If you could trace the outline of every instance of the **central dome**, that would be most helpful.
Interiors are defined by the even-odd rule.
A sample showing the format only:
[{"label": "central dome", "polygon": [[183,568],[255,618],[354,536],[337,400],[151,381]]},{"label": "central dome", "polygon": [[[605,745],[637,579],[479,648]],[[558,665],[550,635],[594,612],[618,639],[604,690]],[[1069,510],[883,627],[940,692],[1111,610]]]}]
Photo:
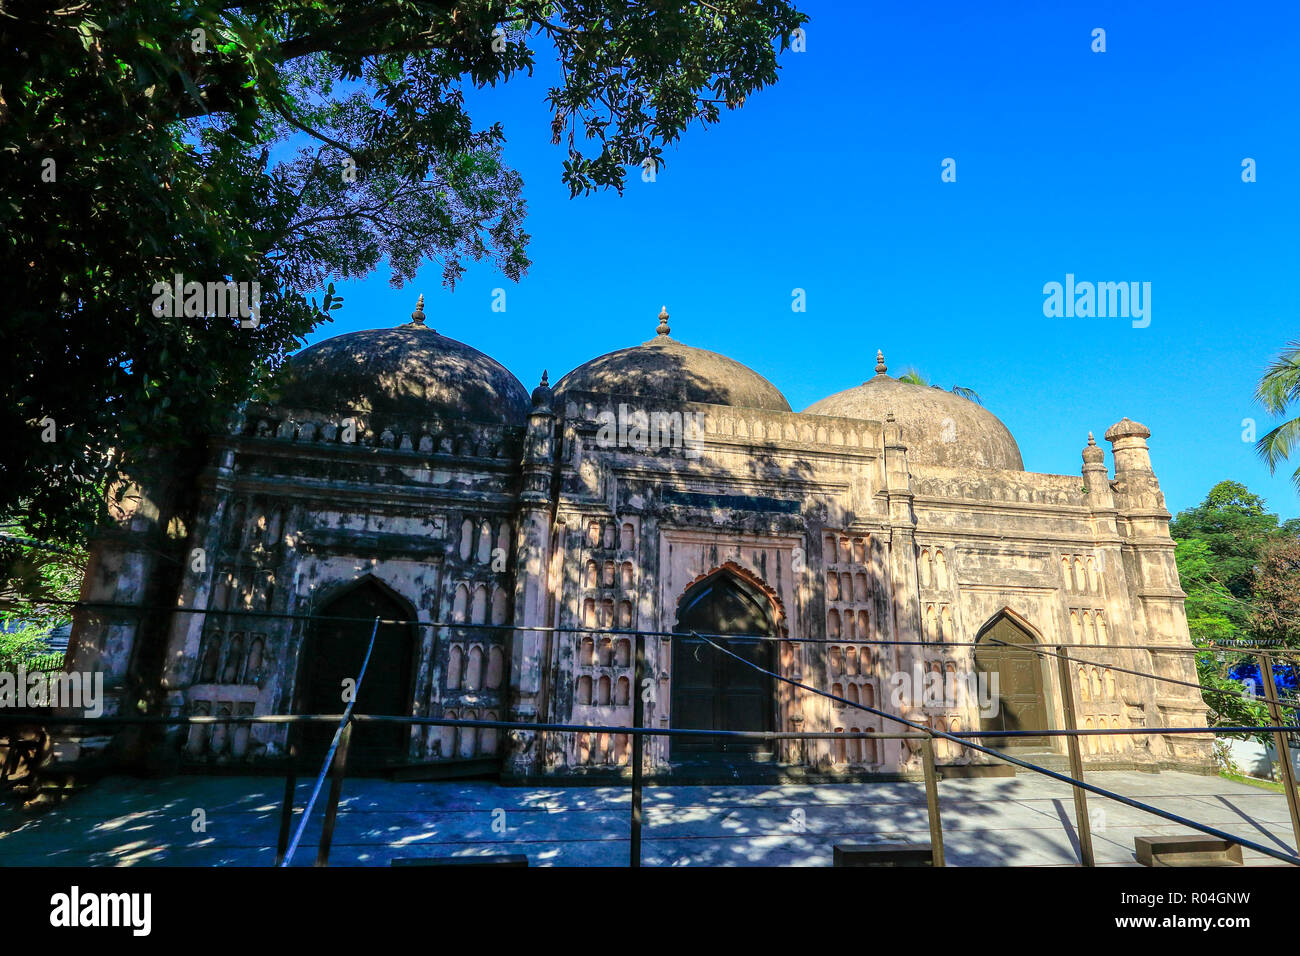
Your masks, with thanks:
[{"label": "central dome", "polygon": [[804,414],[860,419],[884,422],[891,413],[900,427],[901,435],[910,462],[944,466],[1023,471],[1023,461],[1018,446],[1010,432],[999,419],[976,402],[940,388],[903,382],[886,375],[882,355],[878,352],[877,375],[861,385],[824,398],[805,409]]},{"label": "central dome", "polygon": [[586,391],[602,394],[622,395],[671,403],[694,402],[790,412],[789,403],[775,386],[761,375],[744,365],[716,352],[688,346],[669,337],[668,315],[665,309],[661,312],[657,336],[643,344],[608,353],[587,362],[565,375],[554,387],[558,399],[569,391]]},{"label": "central dome", "polygon": [[359,331],[336,336],[301,351],[288,360],[279,375],[276,404],[289,408],[355,412],[379,419],[469,421],[520,426],[525,421],[529,407],[529,393],[512,373],[478,349],[439,334],[425,325],[422,295],[410,322],[393,328]]}]

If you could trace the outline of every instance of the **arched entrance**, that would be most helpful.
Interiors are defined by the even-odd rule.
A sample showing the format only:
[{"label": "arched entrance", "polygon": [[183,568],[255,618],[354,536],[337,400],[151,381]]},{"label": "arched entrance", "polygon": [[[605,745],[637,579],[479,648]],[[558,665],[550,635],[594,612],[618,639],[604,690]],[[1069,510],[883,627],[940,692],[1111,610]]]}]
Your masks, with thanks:
[{"label": "arched entrance", "polygon": [[[344,711],[343,681],[357,678],[363,664],[376,617],[386,620],[414,620],[414,610],[389,589],[370,577],[318,608],[308,626],[298,712],[332,714]],[[357,714],[410,715],[412,708],[412,670],[416,644],[414,624],[380,624],[375,645],[354,709]],[[410,726],[355,724],[350,745],[349,766],[361,769],[399,762],[406,757]],[[298,740],[307,761],[323,759],[337,725],[321,723],[305,724]]]},{"label": "arched entrance", "polygon": [[[981,716],[981,729],[991,731],[1049,730],[1048,686],[1044,676],[1043,658],[1028,647],[1039,643],[1026,627],[1004,610],[981,631],[974,651],[977,672],[990,674],[988,687],[992,689],[993,672],[998,676],[998,705],[995,713],[987,717]],[[997,749],[1027,749],[1039,751],[1050,748],[1050,737],[989,738],[981,742]]]},{"label": "arched entrance", "polygon": [[[771,731],[774,725],[775,698],[772,679],[745,663],[719,651],[702,640],[685,637],[673,637],[671,693],[672,725],[679,728],[760,731]],[[777,636],[770,603],[753,585],[724,569],[691,586],[679,601],[676,634],[752,635],[713,640],[745,660],[769,671],[774,670],[775,642],[758,638]],[[671,742],[671,756],[674,761],[721,761],[752,760],[773,753],[770,741],[674,737]]]}]

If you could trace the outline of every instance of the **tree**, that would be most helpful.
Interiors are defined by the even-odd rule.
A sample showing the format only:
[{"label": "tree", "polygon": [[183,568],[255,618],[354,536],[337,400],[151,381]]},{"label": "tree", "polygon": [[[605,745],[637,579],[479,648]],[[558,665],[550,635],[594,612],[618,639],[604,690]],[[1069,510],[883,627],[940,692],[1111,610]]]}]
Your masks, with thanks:
[{"label": "tree", "polygon": [[[1180,512],[1170,523],[1170,535],[1176,539],[1198,539],[1204,541],[1213,557],[1212,569],[1218,581],[1239,601],[1247,600],[1253,591],[1255,566],[1261,547],[1280,530],[1277,514],[1266,512],[1266,501],[1238,482],[1222,481],[1213,486],[1201,505]],[[1239,605],[1232,615],[1237,627],[1244,627],[1246,622],[1245,610]]]},{"label": "tree", "polygon": [[[1300,649],[1300,616],[1295,605],[1300,602],[1300,523],[1292,520],[1280,525],[1276,514],[1266,512],[1266,501],[1238,482],[1224,481],[1214,485],[1201,505],[1179,512],[1169,527],[1176,544],[1175,558],[1186,599],[1187,620],[1193,644],[1206,650],[1196,656],[1198,681],[1208,689],[1204,694],[1212,726],[1262,725],[1272,722],[1265,704],[1250,691],[1263,689],[1263,677],[1251,646]],[[1295,672],[1286,664],[1275,666],[1281,688],[1292,686]]]},{"label": "tree", "polygon": [[[505,82],[535,66],[539,49],[554,57],[560,79],[549,95],[553,139],[567,148],[560,176],[574,195],[624,185],[627,166],[664,165],[663,151],[693,124],[709,125],[777,78],[777,57],[806,18],[783,0],[714,0],[707,4],[628,3],[623,0],[458,0],[261,0],[223,6],[200,0],[91,0],[70,6],[48,0],[4,0],[0,14],[0,173],[0,266],[7,278],[5,310],[0,311],[0,427],[6,438],[0,469],[0,515],[16,515],[31,537],[73,543],[109,515],[104,495],[163,449],[171,472],[191,475],[204,460],[203,440],[340,304],[329,278],[363,275],[385,262],[399,287],[424,261],[437,260],[450,287],[471,260],[486,260],[514,280],[528,267],[522,182],[501,156],[505,133],[497,123],[476,127],[465,107],[463,88]],[[260,289],[256,323],[200,298],[193,311],[159,297],[158,287],[179,275],[191,281]]]},{"label": "tree", "polygon": [[[1300,649],[1300,536],[1284,534],[1268,542],[1262,549],[1256,572],[1254,599],[1250,613],[1250,627],[1267,648]],[[1300,655],[1289,655],[1274,661],[1273,668],[1280,692],[1294,699],[1300,686],[1300,667],[1296,666]],[[1287,721],[1294,723],[1296,718],[1292,715]]]},{"label": "tree", "polygon": [[1217,650],[1213,647],[1231,646],[1244,638],[1246,632],[1236,623],[1241,605],[1213,574],[1214,556],[1205,540],[1190,539],[1176,542],[1176,560],[1183,590],[1187,593],[1186,613],[1193,645],[1207,649],[1196,656],[1197,681],[1206,689],[1203,699],[1210,712],[1209,726],[1259,726],[1269,723],[1268,713],[1261,700],[1249,694],[1247,687],[1237,676],[1244,663],[1248,665],[1251,659],[1243,653]]},{"label": "tree", "polygon": [[[937,388],[943,390],[942,386],[932,385],[924,375],[915,368],[909,368],[897,377],[898,381],[921,386]],[[978,393],[971,389],[959,386],[952,386],[949,391],[961,397],[979,404],[983,403]]]},{"label": "tree", "polygon": [[[1272,415],[1285,415],[1295,403],[1300,403],[1300,341],[1293,341],[1281,352],[1269,367],[1257,386],[1256,397]],[[1256,443],[1256,450],[1268,465],[1271,473],[1300,446],[1300,416],[1284,422],[1267,433]],[[1300,493],[1300,466],[1291,475],[1295,487]]]}]

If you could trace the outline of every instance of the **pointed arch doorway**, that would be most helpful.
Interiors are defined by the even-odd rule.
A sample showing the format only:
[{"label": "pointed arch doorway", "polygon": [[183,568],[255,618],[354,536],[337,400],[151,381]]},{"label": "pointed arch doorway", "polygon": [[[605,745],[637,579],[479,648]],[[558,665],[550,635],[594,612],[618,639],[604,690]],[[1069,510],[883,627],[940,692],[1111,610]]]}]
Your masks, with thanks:
[{"label": "pointed arch doorway", "polygon": [[[343,700],[344,680],[357,678],[365,658],[376,616],[385,621],[414,621],[414,608],[374,578],[366,578],[320,606],[309,621],[298,713],[340,714],[346,706]],[[414,624],[380,623],[374,648],[353,712],[360,714],[409,715],[412,710],[412,674],[416,644]],[[349,768],[374,768],[400,762],[406,757],[411,728],[405,725],[356,724],[353,730],[349,753]],[[323,760],[337,726],[333,723],[315,722],[304,725],[300,734],[300,749],[307,762]]]},{"label": "pointed arch doorway", "polygon": [[[712,639],[744,660],[739,660],[721,652],[700,639],[683,636],[673,638],[671,689],[671,713],[673,727],[718,730],[769,731],[773,729],[776,703],[772,679],[745,662],[772,672],[775,659],[775,641],[761,639],[778,636],[770,602],[754,585],[728,570],[721,570],[692,585],[679,600],[675,634],[743,635]],[[671,743],[671,759],[675,762],[738,762],[769,759],[774,750],[770,741],[736,740],[714,737],[673,737]]]},{"label": "pointed arch doorway", "polygon": [[[981,729],[988,731],[1021,731],[1050,729],[1049,682],[1045,673],[1044,657],[1030,648],[1040,643],[1028,626],[1010,611],[1004,610],[983,627],[976,638],[975,661],[977,673],[988,674],[989,690],[993,688],[993,674],[997,675],[998,705],[995,713],[986,717],[981,714]],[[997,749],[1043,751],[1051,749],[1051,737],[1026,736],[1009,738],[990,738],[983,743]]]}]

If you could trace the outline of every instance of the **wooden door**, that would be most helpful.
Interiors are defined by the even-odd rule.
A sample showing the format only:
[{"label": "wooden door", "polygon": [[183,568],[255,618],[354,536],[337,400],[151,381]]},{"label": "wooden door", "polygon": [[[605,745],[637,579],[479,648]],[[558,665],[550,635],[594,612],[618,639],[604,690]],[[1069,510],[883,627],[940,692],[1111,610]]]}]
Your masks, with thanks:
[{"label": "wooden door", "polygon": [[[413,613],[374,582],[366,582],[318,610],[310,625],[304,669],[305,681],[299,713],[342,714],[344,680],[358,678],[377,617],[388,621],[412,619]],[[413,624],[380,624],[372,654],[356,698],[354,714],[410,715],[412,706],[411,676],[415,643]],[[349,764],[358,768],[395,762],[405,756],[410,733],[409,725],[357,725],[353,728]],[[301,737],[303,754],[310,760],[323,757],[338,725],[314,723],[305,726]]]},{"label": "wooden door", "polygon": [[[710,638],[740,658],[721,652],[702,639],[680,636],[673,638],[672,699],[672,723],[674,727],[721,730],[770,731],[774,725],[775,698],[772,679],[762,672],[773,670],[774,641],[761,639],[774,633],[771,617],[759,598],[730,574],[720,573],[693,587],[682,600],[676,632],[727,635],[752,635],[747,637]],[[726,755],[751,755],[772,750],[770,741],[729,739],[713,737],[674,737],[671,746],[673,759],[705,758]]]},{"label": "wooden door", "polygon": [[[1035,644],[1034,638],[1009,619],[1003,618],[981,638],[976,651],[976,666],[979,671],[990,674],[990,690],[993,672],[998,675],[998,706],[996,714],[981,720],[982,729],[1014,731],[1049,729],[1047,700],[1044,686],[1042,657],[1025,645]],[[999,749],[1012,748],[1044,749],[1049,746],[1049,737],[1029,736],[1010,738],[989,738],[983,743]]]}]

